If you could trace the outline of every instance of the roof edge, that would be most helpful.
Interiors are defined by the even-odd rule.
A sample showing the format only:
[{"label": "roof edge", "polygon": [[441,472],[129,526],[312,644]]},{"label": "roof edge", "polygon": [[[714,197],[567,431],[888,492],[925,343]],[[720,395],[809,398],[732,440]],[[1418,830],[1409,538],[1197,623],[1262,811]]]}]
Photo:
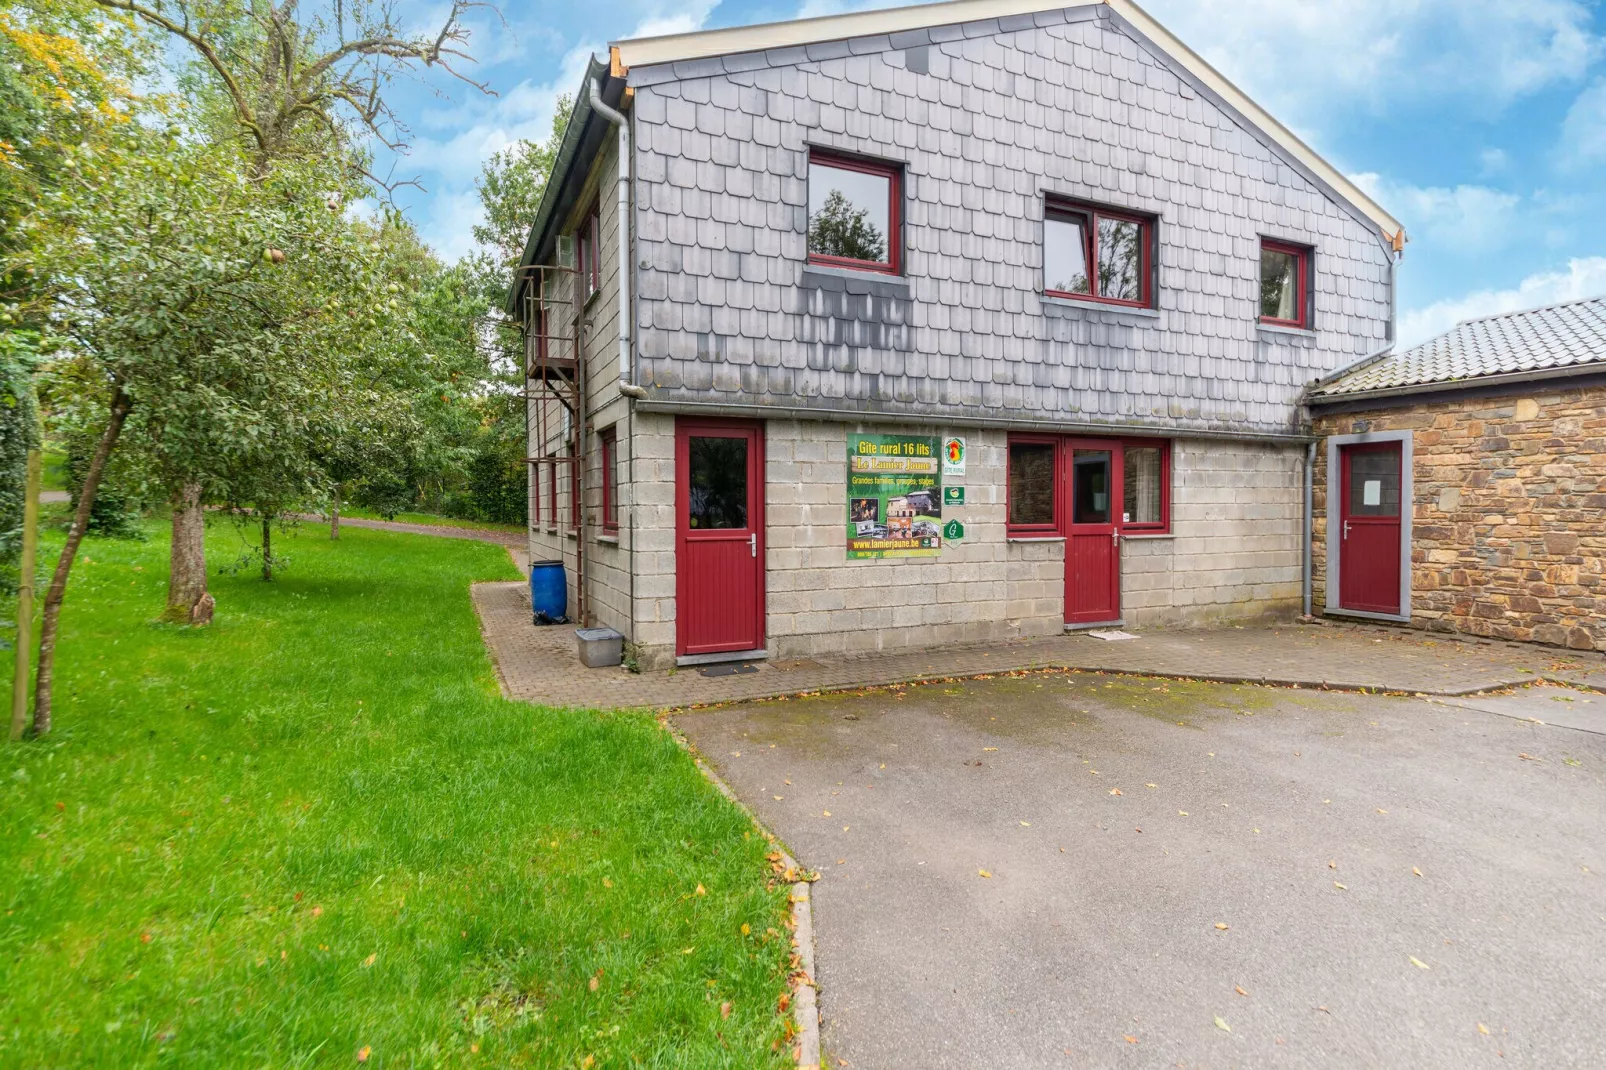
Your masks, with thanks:
[{"label": "roof edge", "polygon": [[1403,225],[1375,200],[1132,0],[1090,0],[1080,3],[1061,0],[945,0],[941,2],[780,22],[616,41],[609,47],[613,60],[625,69],[769,50],[833,40],[893,34],[899,32],[1045,12],[1101,6],[1118,15],[1259,129],[1378,227],[1380,237],[1397,254],[1407,241]]},{"label": "roof edge", "polygon": [[1547,368],[1532,369],[1455,379],[1444,379],[1343,393],[1312,393],[1306,400],[1306,405],[1317,406],[1426,394],[1454,392],[1492,386],[1514,385],[1580,376],[1606,375],[1606,359]]}]

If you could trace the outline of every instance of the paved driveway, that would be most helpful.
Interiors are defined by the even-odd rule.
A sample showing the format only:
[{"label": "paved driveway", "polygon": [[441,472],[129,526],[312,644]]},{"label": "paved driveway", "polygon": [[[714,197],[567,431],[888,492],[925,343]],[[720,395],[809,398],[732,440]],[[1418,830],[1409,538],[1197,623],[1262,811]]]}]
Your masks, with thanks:
[{"label": "paved driveway", "polygon": [[1009,677],[854,696],[831,696],[680,714],[675,722],[772,830],[823,876],[813,888],[827,1067],[1349,1067],[1606,1066],[1606,734],[1517,719],[1556,708],[1589,729],[1590,698],[1606,730],[1606,698],[1540,687],[1495,712],[1424,700],[1074,674]]}]

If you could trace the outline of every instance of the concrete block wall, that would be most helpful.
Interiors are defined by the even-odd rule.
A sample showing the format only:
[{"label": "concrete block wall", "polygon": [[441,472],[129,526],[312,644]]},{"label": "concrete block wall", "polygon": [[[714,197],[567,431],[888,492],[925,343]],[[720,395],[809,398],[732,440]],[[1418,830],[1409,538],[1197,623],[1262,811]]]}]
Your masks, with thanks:
[{"label": "concrete block wall", "polygon": [[1301,547],[1304,453],[1302,447],[1210,440],[1177,439],[1172,446],[1171,535],[1125,538],[1122,548],[1122,616],[1130,626],[1198,624],[1295,616],[1302,605],[1302,564]]},{"label": "concrete block wall", "polygon": [[[967,532],[959,543],[946,543],[939,557],[850,562],[846,551],[847,445],[850,433],[939,435],[931,429],[894,424],[775,420],[766,422],[766,646],[775,659],[908,649],[1060,633],[1064,625],[1064,541],[1009,539],[1006,534],[1006,432],[968,430],[967,475],[944,478],[944,486],[965,486],[967,504],[945,510],[944,519],[961,519]],[[1172,444],[1172,535],[1124,540],[1122,553],[1123,615],[1131,626],[1184,625],[1293,616],[1300,606],[1303,451],[1297,447],[1180,438]],[[675,636],[674,416],[638,413],[635,418],[636,498],[630,522],[637,549],[633,632],[645,667],[673,665]]]},{"label": "concrete block wall", "polygon": [[967,505],[944,510],[944,520],[961,519],[966,529],[962,541],[944,544],[939,557],[860,561],[846,558],[847,441],[859,433],[937,436],[935,430],[903,426],[775,420],[767,423],[767,635],[770,654],[778,658],[889,650],[1057,633],[1063,626],[1063,542],[1009,542],[1005,535],[1005,435],[1001,432],[969,433],[966,476],[944,478],[944,486],[966,486]]}]

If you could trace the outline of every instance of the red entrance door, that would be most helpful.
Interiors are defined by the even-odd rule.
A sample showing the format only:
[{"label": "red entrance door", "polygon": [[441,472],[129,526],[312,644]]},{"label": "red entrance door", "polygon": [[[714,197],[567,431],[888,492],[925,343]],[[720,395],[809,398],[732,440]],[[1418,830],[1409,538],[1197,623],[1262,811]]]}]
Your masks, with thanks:
[{"label": "red entrance door", "polygon": [[1119,443],[1097,440],[1071,439],[1066,441],[1063,467],[1066,483],[1064,520],[1066,539],[1066,622],[1076,624],[1111,622],[1121,618],[1119,531],[1116,522],[1121,513],[1122,453]]},{"label": "red entrance door", "polygon": [[682,420],[677,422],[676,461],[677,561],[677,655],[691,655],[758,650],[764,646],[764,612],[763,425],[741,422]]},{"label": "red entrance door", "polygon": [[1340,608],[1397,615],[1401,609],[1401,446],[1396,442],[1340,446],[1341,471],[1338,521],[1340,525],[1339,602]]}]

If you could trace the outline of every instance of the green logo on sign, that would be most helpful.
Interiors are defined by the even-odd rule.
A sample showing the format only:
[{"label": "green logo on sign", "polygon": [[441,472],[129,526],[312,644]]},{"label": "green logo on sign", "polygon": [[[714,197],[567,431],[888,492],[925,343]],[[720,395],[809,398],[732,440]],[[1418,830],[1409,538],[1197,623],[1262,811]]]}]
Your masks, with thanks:
[{"label": "green logo on sign", "polygon": [[945,505],[962,506],[965,504],[965,488],[961,486],[951,486],[943,488],[943,501]]},{"label": "green logo on sign", "polygon": [[944,538],[950,541],[957,541],[962,539],[964,535],[964,526],[959,520],[949,520],[943,530]]}]

